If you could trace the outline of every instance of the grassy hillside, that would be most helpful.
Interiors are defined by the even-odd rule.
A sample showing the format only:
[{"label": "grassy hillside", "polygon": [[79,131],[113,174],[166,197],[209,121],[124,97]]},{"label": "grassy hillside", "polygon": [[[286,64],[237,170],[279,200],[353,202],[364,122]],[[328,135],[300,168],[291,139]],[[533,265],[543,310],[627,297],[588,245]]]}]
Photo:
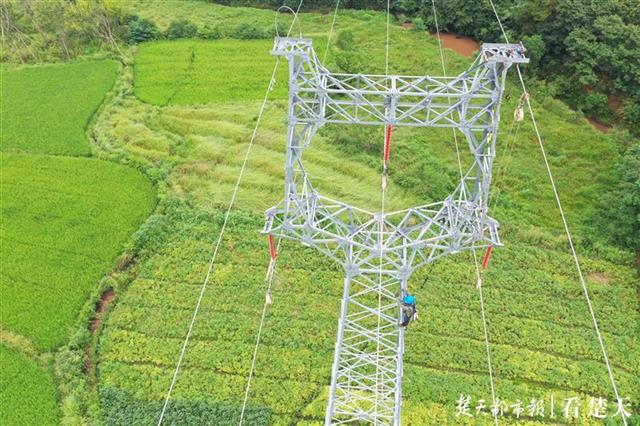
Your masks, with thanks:
[{"label": "grassy hillside", "polygon": [[[131,69],[123,75],[122,97],[103,113],[96,129],[100,145],[166,175],[156,228],[148,230],[148,257],[137,266],[134,277],[106,321],[98,348],[99,388],[106,424],[153,424],[157,420],[223,216],[259,107],[256,101],[243,102],[247,88],[239,89],[259,42],[231,41],[200,42],[180,41],[142,45],[135,59],[135,80]],[[504,247],[497,250],[485,279],[486,302],[498,395],[511,403],[539,398],[612,397],[605,369],[529,121],[517,126],[510,118],[521,92],[509,86],[497,162],[493,213],[502,223]],[[202,422],[214,415],[220,424],[236,424],[263,300],[263,279],[268,258],[265,237],[260,235],[263,209],[281,201],[286,103],[278,99],[267,108],[229,226],[170,405],[168,421]],[[314,251],[286,242],[279,257],[279,272],[258,358],[255,381],[250,395],[251,424],[319,424],[324,414],[343,273]],[[591,238],[588,213],[597,207],[597,194],[609,183],[608,173],[617,155],[615,136],[596,133],[580,115],[540,93],[534,93],[534,104],[569,218],[577,238],[588,283],[621,393],[636,402],[640,396],[637,360],[640,354],[636,331],[631,327],[639,318],[632,256]],[[448,257],[416,274],[409,284],[421,308],[421,319],[407,331],[404,416],[406,424],[458,424],[454,408],[461,393],[491,400],[473,266],[469,254]],[[382,142],[382,129],[358,132],[336,127],[323,130],[305,155],[308,170],[322,193],[375,209],[379,192],[378,168]],[[441,197],[455,178],[455,158],[450,132],[402,130],[395,135],[391,164],[390,209]],[[439,67],[435,43],[423,34],[394,27],[392,33],[392,72],[436,73]],[[367,71],[380,71],[383,61],[384,16],[361,12],[338,18],[339,29],[352,29],[356,43],[364,52]],[[172,58],[173,69],[186,70],[191,59],[208,69],[206,80],[191,74],[188,81],[217,83],[216,89],[181,84],[183,73],[174,73],[174,86],[180,85],[179,98],[172,98],[166,68],[156,82],[150,76],[159,53]],[[207,11],[213,20],[236,11],[202,3],[172,4],[175,16]],[[328,37],[312,26],[321,19],[312,13],[301,20],[315,38]],[[139,10],[148,17],[170,14],[164,3]],[[464,68],[469,61],[447,52],[450,72]],[[259,19],[265,11],[242,10],[244,20]],[[257,61],[269,71],[268,43],[264,43],[264,58]],[[332,48],[328,62],[333,67],[342,49]],[[273,96],[279,98],[286,83],[281,77]],[[230,59],[239,64],[237,72],[226,73]],[[146,104],[129,95],[131,83]]]},{"label": "grassy hillside", "polygon": [[59,155],[88,155],[92,152],[85,138],[85,128],[91,116],[101,103],[105,94],[112,86],[117,66],[114,61],[89,61],[67,64],[53,65],[41,67],[27,67],[8,69],[3,69],[3,79],[0,110],[3,127],[0,147],[4,151],[10,150],[26,152]]}]

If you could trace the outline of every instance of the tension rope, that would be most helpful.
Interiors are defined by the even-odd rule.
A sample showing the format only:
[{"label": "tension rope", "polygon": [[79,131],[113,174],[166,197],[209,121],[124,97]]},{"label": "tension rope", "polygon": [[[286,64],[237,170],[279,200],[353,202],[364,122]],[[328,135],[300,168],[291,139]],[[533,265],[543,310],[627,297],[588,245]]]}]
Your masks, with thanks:
[{"label": "tension rope", "polygon": [[276,276],[276,261],[282,239],[280,237],[276,245],[272,234],[268,234],[269,255],[270,259],[265,278],[265,298],[262,309],[258,330],[256,337],[256,343],[253,352],[251,364],[244,392],[243,402],[238,426],[242,426],[244,419],[253,377],[254,375],[257,357],[268,308],[273,302],[271,293],[273,284]]},{"label": "tension rope", "polygon": [[[555,181],[548,159],[542,138],[535,117],[528,92],[519,65],[515,64],[520,84],[525,95],[524,98],[532,123],[547,173],[553,192],[556,204],[558,208],[570,249],[575,265],[580,283],[586,300],[593,325],[602,353],[607,369],[610,382],[618,404],[621,400],[614,377],[612,367],[609,360],[602,335],[600,331],[592,303],[586,284],[578,256],[559,195]],[[501,20],[494,4],[493,0],[489,0],[492,9],[504,38],[508,44],[509,40]],[[623,414],[622,419],[625,426],[629,423]]]},{"label": "tension rope", "polygon": [[[378,238],[379,246],[379,271],[378,296],[377,333],[381,330],[382,299],[383,285],[382,286],[383,276],[382,270],[383,266],[383,248],[385,212],[386,192],[388,177],[388,166],[390,157],[391,139],[393,130],[391,124],[386,124],[384,131],[384,139],[381,180],[381,208],[379,220],[379,234]],[[378,410],[380,395],[380,338],[378,338],[376,344],[376,380],[375,405],[374,409],[377,423]],[[390,29],[390,0],[387,0],[386,21],[385,56],[385,76],[389,76],[389,51]],[[388,111],[386,114],[388,119]]]},{"label": "tension rope", "polygon": [[[277,258],[282,240],[281,236],[276,243],[272,234],[267,235],[269,255],[270,259],[265,278],[265,298],[262,309],[255,345],[253,352],[251,364],[244,392],[243,402],[238,425],[242,426],[246,414],[246,410],[249,398],[252,381],[255,372],[256,362],[263,330],[266,320],[266,315],[268,311],[268,307],[273,303],[272,294],[272,287],[276,277],[276,268]],[[323,63],[326,58],[329,49],[339,7],[340,0],[337,0],[329,33],[327,44],[323,58]],[[297,16],[304,0],[301,0],[295,13],[294,22],[298,19]],[[292,27],[289,30],[290,33]]]},{"label": "tension rope", "polygon": [[[184,356],[186,352],[201,305],[204,295],[206,291],[228,222],[232,208],[234,206],[237,195],[248,161],[266,105],[268,97],[274,86],[276,73],[278,68],[280,58],[278,57],[275,62],[267,88],[259,110],[258,116],[242,162],[238,177],[235,184],[230,201],[224,215],[223,223],[218,236],[198,298],[191,319],[170,384],[168,389],[157,425],[160,426],[163,421],[170,402],[171,395],[178,377]],[[289,35],[297,19],[297,15],[301,7],[304,0],[300,0],[298,7],[288,31],[287,36]]]},{"label": "tension rope", "polygon": [[322,63],[324,64],[327,56],[332,39],[333,34],[337,15],[340,3],[340,0],[337,0],[330,29],[327,41],[327,45],[326,45]]},{"label": "tension rope", "polygon": [[[496,402],[496,396],[492,365],[487,323],[486,319],[482,289],[482,278],[483,272],[487,267],[494,246],[488,246],[481,268],[479,268],[476,250],[472,250],[475,269],[477,277],[477,282],[476,286],[478,290],[481,310],[481,317],[483,325],[483,331],[485,347],[487,358],[488,369],[492,399],[494,406]],[[446,67],[444,58],[444,54],[437,16],[437,10],[435,0],[432,0],[432,7],[437,36],[439,53],[443,75],[445,77],[447,77]],[[460,196],[461,198],[464,190],[466,192],[460,152],[456,129],[452,129],[455,145],[456,154],[460,178],[461,191]],[[495,425],[498,426],[498,419],[496,411],[492,411]]]}]

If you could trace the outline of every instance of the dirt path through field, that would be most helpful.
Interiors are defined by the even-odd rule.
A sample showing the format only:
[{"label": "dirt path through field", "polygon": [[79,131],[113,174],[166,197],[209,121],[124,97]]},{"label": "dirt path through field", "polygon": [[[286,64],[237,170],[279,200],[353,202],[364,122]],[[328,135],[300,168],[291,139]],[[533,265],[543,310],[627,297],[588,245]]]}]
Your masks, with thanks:
[{"label": "dirt path through field", "polygon": [[113,289],[109,289],[102,293],[100,300],[97,305],[95,314],[89,323],[89,329],[93,334],[98,329],[102,322],[104,318],[104,314],[108,306],[115,296],[115,293]]}]

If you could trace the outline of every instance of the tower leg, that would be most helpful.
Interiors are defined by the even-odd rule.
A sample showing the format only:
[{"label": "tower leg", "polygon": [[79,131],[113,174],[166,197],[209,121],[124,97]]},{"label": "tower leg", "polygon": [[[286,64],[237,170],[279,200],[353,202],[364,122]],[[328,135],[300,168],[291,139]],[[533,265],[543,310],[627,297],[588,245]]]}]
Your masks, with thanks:
[{"label": "tower leg", "polygon": [[367,270],[367,272],[345,278],[344,290],[333,365],[330,392],[325,421],[325,425],[365,422],[380,425],[390,425],[399,426],[401,393],[403,338],[403,329],[399,325],[399,310],[398,297],[402,286],[395,276],[384,270],[382,275],[376,270]]}]

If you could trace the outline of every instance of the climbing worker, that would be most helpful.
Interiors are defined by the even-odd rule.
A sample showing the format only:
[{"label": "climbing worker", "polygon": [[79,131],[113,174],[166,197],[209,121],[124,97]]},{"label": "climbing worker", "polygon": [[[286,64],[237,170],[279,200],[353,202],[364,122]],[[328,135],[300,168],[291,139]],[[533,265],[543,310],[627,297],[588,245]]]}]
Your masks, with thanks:
[{"label": "climbing worker", "polygon": [[402,320],[400,324],[403,327],[407,327],[409,323],[417,318],[416,300],[415,296],[410,294],[406,294],[403,298],[401,302],[401,306]]}]

